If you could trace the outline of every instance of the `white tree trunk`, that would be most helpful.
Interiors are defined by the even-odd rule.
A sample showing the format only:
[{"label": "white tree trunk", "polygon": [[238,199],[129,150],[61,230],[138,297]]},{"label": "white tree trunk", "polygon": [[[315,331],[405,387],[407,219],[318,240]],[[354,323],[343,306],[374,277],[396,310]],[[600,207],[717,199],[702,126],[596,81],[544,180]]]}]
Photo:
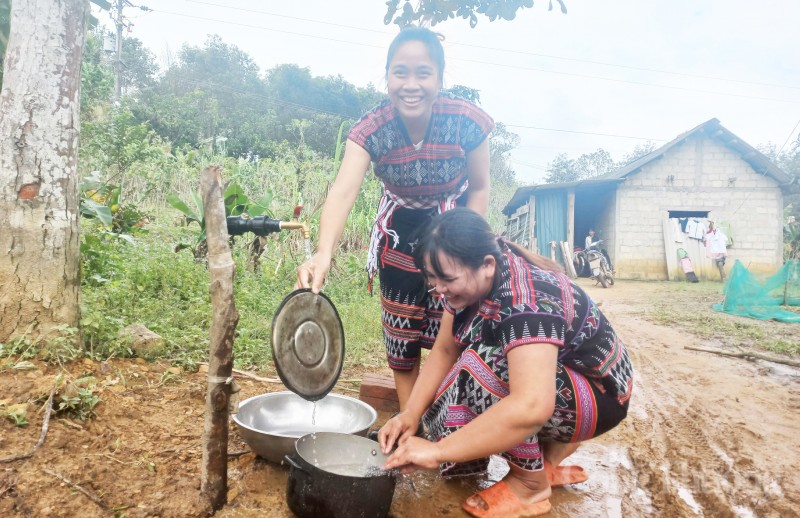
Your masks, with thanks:
[{"label": "white tree trunk", "polygon": [[49,336],[54,327],[61,324],[77,327],[79,319],[79,215],[76,168],[79,127],[80,70],[85,37],[85,22],[89,9],[87,0],[13,0],[10,33],[4,68],[3,88],[0,94],[0,343],[24,334],[32,340]]}]

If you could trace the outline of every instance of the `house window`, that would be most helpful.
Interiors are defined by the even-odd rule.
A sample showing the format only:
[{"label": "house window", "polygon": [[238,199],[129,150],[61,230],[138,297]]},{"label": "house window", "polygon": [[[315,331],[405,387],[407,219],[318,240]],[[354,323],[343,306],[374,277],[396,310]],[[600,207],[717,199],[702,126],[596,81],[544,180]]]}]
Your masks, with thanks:
[{"label": "house window", "polygon": [[529,245],[528,241],[529,225],[529,213],[525,213],[521,214],[517,217],[509,220],[507,226],[507,236],[509,240],[514,242],[527,248]]},{"label": "house window", "polygon": [[669,218],[708,218],[709,211],[669,211]]}]

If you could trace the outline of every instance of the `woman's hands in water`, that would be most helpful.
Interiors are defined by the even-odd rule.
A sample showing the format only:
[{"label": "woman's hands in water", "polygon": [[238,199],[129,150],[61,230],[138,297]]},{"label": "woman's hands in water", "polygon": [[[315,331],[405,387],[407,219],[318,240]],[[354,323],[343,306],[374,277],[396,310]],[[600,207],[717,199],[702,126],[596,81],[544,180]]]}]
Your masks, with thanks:
[{"label": "woman's hands in water", "polygon": [[435,469],[440,465],[438,444],[415,436],[419,423],[419,418],[406,411],[398,414],[390,419],[379,431],[379,444],[383,453],[389,454],[394,446],[397,445],[395,451],[389,456],[385,465],[384,469],[400,468],[401,473],[405,474],[421,469]]},{"label": "woman's hands in water", "polygon": [[409,414],[408,410],[395,415],[384,424],[379,431],[378,437],[381,450],[384,454],[389,454],[394,446],[396,444],[414,435],[419,425],[419,419]]},{"label": "woman's hands in water", "polygon": [[411,436],[401,440],[397,448],[388,458],[384,468],[387,469],[399,468],[402,474],[407,474],[420,469],[437,469],[441,463],[439,444],[431,441],[414,436]]},{"label": "woman's hands in water", "polygon": [[330,268],[331,258],[317,253],[310,259],[300,265],[297,270],[297,281],[295,285],[295,289],[304,288],[311,288],[313,293],[319,293],[325,278]]}]

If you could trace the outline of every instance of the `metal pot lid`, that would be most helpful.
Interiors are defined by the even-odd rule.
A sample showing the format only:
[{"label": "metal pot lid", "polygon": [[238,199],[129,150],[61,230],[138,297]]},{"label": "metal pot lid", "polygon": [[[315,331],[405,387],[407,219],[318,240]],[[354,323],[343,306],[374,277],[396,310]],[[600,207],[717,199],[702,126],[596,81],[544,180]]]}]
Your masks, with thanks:
[{"label": "metal pot lid", "polygon": [[298,289],[286,296],[276,311],[272,325],[272,354],[279,377],[286,387],[306,400],[313,401],[321,399],[332,389],[339,377],[342,369],[345,349],[345,340],[343,327],[339,315],[330,299],[322,293],[315,294],[309,289]]}]

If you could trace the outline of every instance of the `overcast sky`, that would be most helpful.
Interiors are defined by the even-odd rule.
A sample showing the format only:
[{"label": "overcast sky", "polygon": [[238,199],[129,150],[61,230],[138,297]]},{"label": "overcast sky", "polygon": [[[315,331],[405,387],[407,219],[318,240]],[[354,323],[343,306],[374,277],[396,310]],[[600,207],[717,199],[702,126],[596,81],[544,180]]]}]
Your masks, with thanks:
[{"label": "overcast sky", "polygon": [[[603,147],[617,160],[648,139],[661,144],[713,117],[752,146],[773,142],[778,148],[796,139],[800,117],[800,53],[797,49],[800,1],[779,0],[565,0],[569,14],[547,10],[548,1],[538,0],[533,8],[521,10],[514,21],[480,19],[473,30],[465,19],[452,19],[433,28],[446,36],[445,86],[460,84],[479,90],[483,108],[521,137],[521,146],[512,153],[512,163],[521,182],[541,182],[548,164],[560,152],[575,158]],[[383,91],[386,51],[397,27],[384,25],[385,0],[132,0],[132,4],[150,7],[151,13],[127,6],[123,12],[133,25],[126,34],[140,39],[162,62],[177,54],[183,44],[202,45],[210,33],[248,53],[263,71],[286,62],[309,68],[313,75],[339,75],[359,87],[371,83]]]}]

